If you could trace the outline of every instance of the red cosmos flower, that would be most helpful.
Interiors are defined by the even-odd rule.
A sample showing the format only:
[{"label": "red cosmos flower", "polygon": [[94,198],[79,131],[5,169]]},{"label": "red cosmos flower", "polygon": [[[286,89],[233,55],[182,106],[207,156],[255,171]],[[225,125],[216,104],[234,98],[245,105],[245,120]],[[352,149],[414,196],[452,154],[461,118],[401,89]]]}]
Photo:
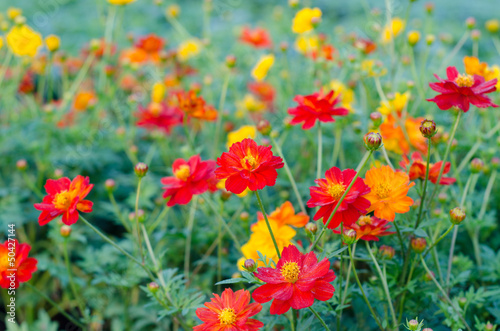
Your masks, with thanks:
[{"label": "red cosmos flower", "polygon": [[358,49],[362,51],[365,55],[367,55],[375,51],[377,47],[376,44],[372,41],[368,39],[364,39],[360,38],[361,39],[358,39],[353,42],[353,46]]},{"label": "red cosmos flower", "polygon": [[[310,187],[310,191],[311,199],[306,203],[309,208],[320,206],[313,219],[316,220],[323,218],[324,225],[326,224],[338,202],[356,174],[356,170],[348,169],[341,171],[338,167],[333,167],[325,172],[325,178],[316,179],[315,183],[320,186],[314,186]],[[370,189],[365,183],[363,179],[358,177],[346,196],[341,205],[337,210],[330,223],[327,228],[334,229],[342,223],[346,226],[350,226],[357,221],[360,215],[366,214],[367,210],[370,206],[370,202],[363,196],[369,193]]]},{"label": "red cosmos flower", "polygon": [[248,90],[253,94],[260,100],[265,103],[269,108],[273,108],[273,106],[272,106],[274,102],[276,92],[274,88],[270,83],[263,81],[259,82],[252,82],[248,83]]},{"label": "red cosmos flower", "polygon": [[[37,270],[37,260],[34,258],[29,258],[28,255],[31,249],[31,246],[27,244],[19,244],[15,238],[14,241],[7,240],[2,244],[0,244],[0,286],[5,289],[9,288],[12,282],[14,288],[18,288],[20,283],[29,281],[32,277],[32,273]],[[9,256],[9,252],[15,252],[15,256]],[[13,275],[14,273],[14,277],[8,277]]]},{"label": "red cosmos flower", "polygon": [[[418,179],[425,180],[426,170],[426,163],[423,159],[420,153],[414,152],[411,157],[411,162],[405,154],[403,157],[403,161],[400,162],[400,166],[407,170],[408,165],[410,165],[409,172],[409,176],[411,181]],[[429,179],[432,183],[436,184],[438,179],[441,166],[443,161],[434,164],[430,163],[429,174]],[[456,182],[456,178],[446,177],[442,176],[439,185],[450,185]],[[446,162],[443,171],[443,175],[449,173],[451,165],[450,162]]]},{"label": "red cosmos flower", "polygon": [[213,106],[207,105],[205,101],[201,96],[197,96],[195,91],[191,90],[189,92],[181,91],[176,94],[179,109],[183,111],[187,116],[201,120],[213,121],[217,119],[217,112]]},{"label": "red cosmos flower", "polygon": [[43,226],[62,214],[62,222],[67,225],[75,224],[79,217],[78,211],[86,213],[92,212],[93,202],[84,199],[95,185],[89,183],[89,178],[79,175],[71,181],[67,176],[56,180],[48,179],[44,187],[48,194],[43,199],[42,203],[33,204],[35,208],[42,211],[38,219],[39,225]]},{"label": "red cosmos flower", "polygon": [[258,303],[254,303],[250,304],[250,292],[242,289],[235,292],[232,289],[228,288],[224,290],[221,296],[215,294],[211,301],[204,304],[206,308],[197,308],[196,314],[204,323],[193,328],[193,331],[257,331],[265,325],[262,322],[249,318],[261,312],[262,306]]},{"label": "red cosmos flower", "polygon": [[[379,237],[390,235],[396,233],[387,231],[391,227],[389,221],[372,216],[361,216],[358,221],[350,226],[344,226],[344,231],[347,229],[352,229],[356,231],[356,240],[375,241],[379,241]],[[340,230],[334,230],[333,232],[340,235]]]},{"label": "red cosmos flower", "polygon": [[236,194],[240,194],[247,188],[253,191],[262,189],[266,186],[274,186],[276,181],[277,175],[276,169],[282,168],[284,165],[282,158],[277,156],[273,156],[270,146],[260,146],[252,139],[247,138],[239,142],[235,143],[230,147],[229,152],[225,152],[216,160],[219,167],[215,171],[217,179],[223,179],[227,178],[225,185],[226,190]]},{"label": "red cosmos flower", "polygon": [[163,49],[163,48],[165,44],[164,40],[158,36],[154,34],[149,34],[149,35],[142,37],[136,42],[134,46],[143,50],[148,53],[156,53]]},{"label": "red cosmos flower", "polygon": [[170,199],[167,203],[167,206],[173,206],[177,204],[182,205],[189,203],[195,194],[201,194],[209,189],[209,182],[213,179],[214,175],[215,162],[211,160],[202,161],[200,155],[194,155],[187,161],[180,159],[175,160],[172,166],[174,176],[161,178],[161,182],[164,186],[165,191],[163,195],[165,199],[170,197]]},{"label": "red cosmos flower", "polygon": [[152,129],[156,128],[161,130],[168,134],[170,133],[172,128],[182,123],[183,115],[176,107],[167,106],[166,104],[162,103],[152,103],[145,107],[139,106],[138,112],[134,115],[137,117],[137,126],[144,127],[148,129]]},{"label": "red cosmos flower", "polygon": [[435,102],[441,110],[446,110],[454,106],[466,112],[470,109],[470,103],[479,108],[498,107],[498,105],[492,103],[490,98],[484,95],[496,91],[497,79],[490,80],[485,82],[484,77],[477,75],[472,76],[459,74],[458,70],[454,67],[447,67],[447,79],[442,79],[435,74],[435,76],[440,82],[428,84],[432,89],[440,94],[431,99],[426,100]]},{"label": "red cosmos flower", "polygon": [[256,48],[269,48],[273,45],[269,34],[267,30],[262,28],[258,27],[252,30],[251,28],[247,27],[243,27],[243,29],[239,40],[244,43],[248,44]]},{"label": "red cosmos flower", "polygon": [[317,120],[324,122],[335,122],[333,116],[344,116],[348,114],[348,109],[341,107],[336,108],[335,105],[340,102],[339,96],[334,97],[334,91],[332,90],[325,96],[321,91],[307,96],[298,95],[293,99],[299,104],[296,108],[291,108],[287,111],[290,115],[294,116],[291,121],[292,126],[304,122],[302,128],[306,130],[312,128]]},{"label": "red cosmos flower", "polygon": [[335,278],[335,274],[330,268],[330,262],[326,257],[318,263],[317,258],[314,252],[310,252],[304,255],[293,245],[289,245],[283,249],[282,255],[275,269],[260,267],[254,275],[259,279],[266,283],[255,290],[252,296],[254,300],[260,303],[264,303],[274,299],[270,308],[270,314],[285,314],[291,307],[294,309],[301,309],[309,307],[313,305],[315,299],[322,301],[326,301],[333,297],[334,291],[334,287],[330,284]]}]

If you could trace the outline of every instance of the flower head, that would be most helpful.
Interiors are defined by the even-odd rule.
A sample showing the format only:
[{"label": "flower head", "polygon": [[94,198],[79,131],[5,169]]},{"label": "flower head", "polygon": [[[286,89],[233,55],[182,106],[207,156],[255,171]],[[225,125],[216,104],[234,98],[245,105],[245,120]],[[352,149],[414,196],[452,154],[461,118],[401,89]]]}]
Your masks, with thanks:
[{"label": "flower head", "polygon": [[212,105],[207,105],[203,97],[197,95],[193,89],[188,91],[181,91],[176,94],[179,109],[183,111],[187,116],[200,120],[213,121],[217,119],[217,111]]},{"label": "flower head", "polygon": [[274,186],[277,178],[277,170],[284,166],[283,160],[279,157],[272,155],[271,146],[260,146],[253,140],[248,138],[236,143],[230,147],[229,152],[225,152],[216,160],[219,167],[215,171],[217,179],[223,179],[227,178],[225,185],[226,190],[236,194],[241,194],[247,187],[252,191],[263,189],[266,186]]},{"label": "flower head", "polygon": [[196,314],[203,324],[194,327],[192,331],[259,331],[264,325],[261,321],[249,318],[261,312],[262,306],[258,303],[254,303],[250,304],[250,292],[242,289],[235,292],[230,288],[226,288],[220,296],[215,293],[211,301],[204,304],[206,308],[202,307],[196,310]]},{"label": "flower head", "polygon": [[201,51],[202,46],[199,40],[195,39],[190,39],[180,44],[177,51],[177,56],[179,60],[179,61],[184,62],[192,58],[197,56]]},{"label": "flower head", "polygon": [[[310,192],[311,198],[307,203],[308,208],[320,207],[314,216],[314,221],[323,218],[324,225],[326,224],[335,208],[356,174],[356,170],[348,169],[341,171],[338,167],[333,167],[325,172],[325,178],[317,179],[314,182],[319,186],[314,186],[310,187]],[[337,210],[330,223],[327,228],[334,229],[342,223],[347,226],[349,226],[356,222],[361,215],[365,214],[370,206],[370,201],[366,199],[366,194],[370,193],[370,189],[365,183],[363,179],[358,177]]]},{"label": "flower head", "polygon": [[182,123],[183,115],[178,108],[169,106],[164,103],[152,103],[145,107],[139,106],[138,112],[135,115],[137,119],[136,126],[143,127],[149,130],[158,129],[168,134],[170,133],[172,128]]},{"label": "flower head", "polygon": [[[356,240],[375,241],[379,241],[379,237],[390,235],[396,233],[388,231],[390,225],[388,221],[383,219],[380,219],[374,216],[364,216],[359,217],[356,223],[349,226],[345,225],[344,230],[348,229],[352,229],[356,231]],[[333,230],[334,233],[340,234],[340,230]]]},{"label": "flower head", "polygon": [[[293,206],[290,201],[287,201],[284,203],[269,215],[268,216],[268,221],[275,221],[279,226],[286,225],[291,225],[298,228],[303,227],[309,222],[309,216],[301,212],[296,214]],[[258,221],[264,220],[262,213],[258,212]]]},{"label": "flower head", "polygon": [[[407,116],[405,120],[396,115],[389,114],[383,123],[381,124],[379,129],[383,139],[385,149],[400,154],[406,154],[410,152],[410,148],[413,147],[417,149],[423,153],[427,153],[426,139],[420,132],[419,128],[424,118],[414,118]],[[402,126],[402,125],[404,125],[404,130]]]},{"label": "flower head", "polygon": [[262,56],[252,70],[251,74],[254,79],[258,82],[262,81],[267,75],[268,72],[273,65],[275,60],[275,58],[273,54],[268,55]]},{"label": "flower head", "polygon": [[[401,166],[406,169],[409,164],[409,177],[411,181],[418,179],[425,180],[426,172],[426,163],[423,159],[421,154],[417,152],[414,152],[411,157],[411,163],[407,156],[403,156],[403,161],[399,162]],[[434,164],[430,163],[429,166],[429,179],[432,183],[436,184],[443,161],[438,161],[440,162]],[[456,182],[456,178],[446,177],[442,176],[439,185],[450,185]],[[447,174],[450,170],[451,162],[446,162],[442,175]]]},{"label": "flower head", "polygon": [[266,283],[255,290],[252,295],[255,301],[263,303],[273,300],[270,309],[270,314],[285,314],[290,308],[297,309],[302,309],[312,306],[315,300],[326,301],[333,297],[334,291],[334,287],[331,283],[335,278],[334,272],[330,268],[330,262],[326,257],[318,263],[315,253],[301,254],[293,244],[283,249],[282,256],[277,264],[276,268],[259,268],[254,275],[259,279]]},{"label": "flower head", "polygon": [[328,94],[324,95],[321,91],[310,95],[303,96],[298,94],[294,99],[299,105],[294,108],[290,108],[287,113],[293,116],[291,123],[292,125],[296,125],[302,123],[302,128],[306,130],[312,128],[315,124],[317,120],[321,122],[334,122],[335,120],[332,116],[344,116],[348,114],[349,110],[345,108],[336,106],[340,101],[339,96],[335,97],[335,93],[332,89]]},{"label": "flower head", "polygon": [[410,207],[413,203],[413,199],[407,196],[408,191],[415,183],[410,183],[409,177],[405,172],[392,170],[390,166],[383,166],[378,168],[373,168],[367,171],[365,178],[365,182],[371,189],[370,193],[364,197],[372,203],[367,212],[374,211],[374,216],[390,221],[394,221],[395,213],[405,213],[409,211]]},{"label": "flower head", "polygon": [[133,45],[137,48],[141,49],[147,53],[150,54],[155,54],[162,50],[165,44],[165,41],[160,37],[154,34],[150,34],[141,38]]},{"label": "flower head", "polygon": [[[37,260],[34,258],[27,257],[31,249],[31,246],[27,244],[20,244],[15,238],[14,241],[7,240],[2,244],[0,244],[0,286],[5,289],[12,288],[18,288],[20,283],[29,281],[32,277],[32,273],[37,270]],[[13,273],[15,277],[11,277]]]},{"label": "flower head", "polygon": [[43,44],[42,36],[37,32],[36,32],[27,25],[14,25],[11,29],[7,34],[6,39],[7,44],[10,48],[13,53],[18,56],[25,56],[34,57],[39,49]]},{"label": "flower head", "polygon": [[484,94],[496,91],[497,78],[485,82],[485,78],[476,74],[472,76],[467,74],[461,75],[455,67],[447,67],[447,79],[442,79],[436,75],[435,76],[440,82],[428,84],[432,89],[440,94],[431,99],[426,100],[435,102],[441,110],[447,110],[454,106],[466,112],[469,110],[471,104],[479,108],[498,107],[498,105],[492,103],[491,99]]},{"label": "flower head", "polygon": [[390,42],[394,38],[399,35],[403,32],[405,28],[406,22],[400,18],[396,17],[394,17],[390,23],[384,29],[382,35],[382,43],[386,44]]},{"label": "flower head", "polygon": [[135,1],[136,0],[108,0],[109,3],[115,5],[126,5]]},{"label": "flower head", "polygon": [[292,31],[295,33],[302,33],[307,32],[313,30],[315,26],[321,18],[322,14],[321,10],[318,8],[303,8],[297,12],[293,20],[292,27]]},{"label": "flower head", "polygon": [[254,29],[249,28],[246,25],[243,29],[239,39],[242,42],[250,45],[256,48],[271,48],[272,44],[271,38],[268,31],[265,29],[258,27]]},{"label": "flower head", "polygon": [[200,155],[194,155],[188,160],[180,159],[176,159],[172,165],[172,169],[174,176],[166,177],[161,178],[161,182],[164,186],[163,198],[170,198],[166,205],[170,207],[178,204],[183,205],[189,203],[194,195],[206,192],[209,188],[209,184],[214,178],[214,174],[215,162],[211,160],[202,161]]},{"label": "flower head", "polygon": [[37,203],[33,206],[38,210],[42,211],[38,219],[39,225],[43,226],[62,214],[62,222],[67,225],[75,224],[79,217],[79,211],[85,213],[92,212],[93,202],[84,199],[95,185],[89,183],[89,178],[79,175],[71,181],[68,177],[64,177],[56,180],[48,179],[44,187],[48,194],[43,199],[42,203]]},{"label": "flower head", "polygon": [[230,148],[234,143],[239,142],[247,138],[254,139],[256,135],[256,127],[252,125],[245,125],[234,131],[229,132],[227,138],[227,145],[226,143],[227,148]]}]

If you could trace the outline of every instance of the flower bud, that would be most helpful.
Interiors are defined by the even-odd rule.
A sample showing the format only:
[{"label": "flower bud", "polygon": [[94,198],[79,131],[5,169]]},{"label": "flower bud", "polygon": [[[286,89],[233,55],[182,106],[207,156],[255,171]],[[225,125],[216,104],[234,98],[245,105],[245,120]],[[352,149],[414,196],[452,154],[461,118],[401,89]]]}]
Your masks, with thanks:
[{"label": "flower bud", "polygon": [[425,138],[431,138],[435,135],[437,131],[435,122],[432,120],[424,119],[421,123],[420,128],[419,126],[420,131]]},{"label": "flower bud", "polygon": [[475,158],[471,161],[470,166],[471,173],[472,173],[476,174],[482,171],[484,167],[484,163],[481,159],[477,158]]},{"label": "flower bud", "polygon": [[473,29],[475,27],[476,23],[476,22],[475,18],[471,17],[470,17],[466,19],[465,23],[467,28],[469,29]]},{"label": "flower bud", "polygon": [[90,50],[95,52],[96,51],[100,48],[101,44],[101,41],[98,39],[92,39],[90,42],[89,46]]},{"label": "flower bud", "polygon": [[382,121],[382,117],[381,113],[377,112],[372,112],[370,115],[370,119],[372,120],[374,127],[379,127]]},{"label": "flower bud", "polygon": [[135,174],[140,178],[144,177],[147,173],[149,168],[148,167],[145,163],[141,162],[138,162],[134,168]]},{"label": "flower bud", "polygon": [[417,320],[413,319],[408,322],[408,329],[412,331],[414,331],[418,330],[419,324],[419,322]]},{"label": "flower bud", "polygon": [[257,129],[262,135],[266,136],[270,134],[272,128],[271,125],[268,120],[262,120],[258,123],[257,128]]},{"label": "flower bud", "polygon": [[226,66],[229,68],[234,68],[236,64],[236,57],[233,55],[228,55],[225,60]]},{"label": "flower bud", "polygon": [[490,162],[493,169],[495,170],[499,169],[500,165],[500,158],[496,157],[493,157]]},{"label": "flower bud", "polygon": [[438,194],[438,201],[441,203],[445,203],[447,201],[448,197],[448,195],[444,192],[440,192],[442,193]]},{"label": "flower bud", "polygon": [[316,28],[319,24],[321,21],[321,17],[316,17],[318,16],[314,17],[311,20],[311,25],[314,27],[312,28]]},{"label": "flower bud", "polygon": [[250,216],[248,212],[244,211],[240,213],[240,220],[241,220],[245,222],[249,220]]},{"label": "flower bud", "polygon": [[384,259],[390,260],[394,257],[395,253],[395,249],[392,247],[386,245],[382,245],[379,249],[379,252],[383,260]]},{"label": "flower bud", "polygon": [[232,193],[228,191],[224,190],[222,190],[221,193],[221,197],[222,201],[226,201],[231,197]]},{"label": "flower bud", "polygon": [[481,35],[481,31],[477,29],[475,29],[471,31],[471,39],[474,41],[478,41],[480,39]]},{"label": "flower bud", "polygon": [[425,4],[425,9],[428,14],[432,14],[434,10],[434,6],[435,7],[433,3],[431,2],[429,2]]},{"label": "flower bud", "polygon": [[243,267],[249,272],[253,273],[257,268],[257,265],[253,259],[249,259],[245,260]]},{"label": "flower bud", "polygon": [[61,178],[64,174],[63,170],[58,168],[54,170],[54,177],[58,179],[59,178]]},{"label": "flower bud", "polygon": [[345,229],[342,235],[342,239],[345,244],[350,245],[356,242],[356,231],[353,229]]},{"label": "flower bud", "polygon": [[[140,209],[139,209],[137,213],[137,220],[139,223],[143,223],[145,220],[145,214],[144,210]],[[129,221],[133,222],[134,220],[135,222],[136,214],[135,212],[131,212],[130,214],[129,212]]]},{"label": "flower bud", "polygon": [[50,52],[54,52],[58,50],[60,46],[60,38],[55,35],[50,35],[45,38],[45,43],[47,48]]},{"label": "flower bud", "polygon": [[382,136],[378,133],[374,132],[370,132],[365,135],[363,139],[366,147],[368,151],[375,151],[379,149],[382,143]]},{"label": "flower bud", "polygon": [[488,322],[487,323],[485,326],[485,331],[494,331],[496,328],[496,326],[491,324],[492,323]]},{"label": "flower bud", "polygon": [[430,328],[425,328],[421,331],[434,331]]},{"label": "flower bud", "polygon": [[424,238],[412,238],[411,241],[411,247],[415,253],[420,254],[424,251],[427,245],[426,239]]},{"label": "flower bud", "polygon": [[310,222],[306,224],[305,227],[306,232],[313,234],[316,234],[318,229],[317,225],[314,223]]},{"label": "flower bud", "polygon": [[25,159],[21,159],[17,161],[16,164],[17,169],[21,171],[25,171],[27,168],[27,161]]},{"label": "flower bud", "polygon": [[171,4],[166,10],[166,14],[168,17],[175,18],[179,16],[180,12],[180,7],[176,4]]},{"label": "flower bud", "polygon": [[299,4],[299,0],[288,0],[288,3],[291,8],[296,8]]},{"label": "flower bud", "polygon": [[427,34],[429,35],[426,35],[426,44],[430,46],[431,45],[434,43],[436,38],[435,35],[431,34]]},{"label": "flower bud", "polygon": [[286,52],[287,51],[289,46],[287,42],[283,41],[284,42],[281,42],[279,46],[281,51],[284,52]]},{"label": "flower bud", "polygon": [[62,225],[60,229],[60,233],[62,237],[66,238],[70,236],[72,230],[70,226],[66,225]]},{"label": "flower bud", "polygon": [[151,293],[156,293],[158,291],[159,287],[159,285],[155,282],[151,282],[148,284],[148,288]]},{"label": "flower bud", "polygon": [[17,16],[16,18],[15,16],[14,23],[17,25],[21,26],[25,24],[26,24],[26,17],[22,16]]},{"label": "flower bud", "polygon": [[415,46],[419,41],[421,36],[419,32],[414,30],[413,30],[409,32],[407,36],[409,45],[411,46]]},{"label": "flower bud", "polygon": [[465,212],[462,208],[458,207],[454,207],[456,208],[451,209],[449,213],[450,215],[450,219],[451,223],[457,225],[461,223],[466,217],[466,213]]},{"label": "flower bud", "polygon": [[494,34],[500,31],[500,21],[497,19],[492,19],[487,21],[486,20],[485,26],[486,30],[491,33]]},{"label": "flower bud", "polygon": [[465,297],[461,297],[459,298],[458,299],[458,303],[460,307],[461,308],[463,309],[467,303],[467,299]]},{"label": "flower bud", "polygon": [[107,179],[104,184],[106,191],[111,192],[116,188],[116,182],[112,179]]}]

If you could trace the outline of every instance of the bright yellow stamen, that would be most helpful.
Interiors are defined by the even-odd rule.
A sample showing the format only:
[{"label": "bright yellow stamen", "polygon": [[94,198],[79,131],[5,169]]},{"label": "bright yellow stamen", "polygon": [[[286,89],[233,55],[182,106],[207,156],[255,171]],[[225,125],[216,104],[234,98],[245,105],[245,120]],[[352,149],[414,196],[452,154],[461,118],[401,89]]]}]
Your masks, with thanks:
[{"label": "bright yellow stamen", "polygon": [[369,224],[373,223],[372,222],[372,218],[369,216],[365,216],[367,215],[359,217],[358,221],[358,225],[363,226]]},{"label": "bright yellow stamen", "polygon": [[375,192],[380,199],[384,199],[388,197],[391,192],[391,188],[389,184],[385,183],[380,183],[376,186],[375,191]]},{"label": "bright yellow stamen", "polygon": [[179,179],[185,182],[190,175],[190,167],[187,165],[182,165],[174,172],[174,176]]},{"label": "bright yellow stamen", "polygon": [[6,252],[6,254],[4,256],[0,257],[0,272],[2,272],[6,270],[7,269],[11,268],[9,261],[9,257]]},{"label": "bright yellow stamen", "polygon": [[281,274],[287,281],[291,283],[295,283],[298,279],[299,274],[300,272],[300,268],[297,264],[296,262],[286,262],[281,269]]},{"label": "bright yellow stamen", "polygon": [[248,155],[244,157],[241,162],[243,167],[247,169],[253,169],[257,164],[257,160],[252,155]]},{"label": "bright yellow stamen", "polygon": [[219,322],[224,325],[230,325],[236,322],[237,318],[237,316],[233,308],[224,308],[220,314],[219,315]]},{"label": "bright yellow stamen", "polygon": [[471,87],[474,83],[474,79],[472,76],[468,75],[463,75],[459,74],[455,81],[456,84],[461,87]]},{"label": "bright yellow stamen", "polygon": [[62,210],[66,210],[70,207],[71,203],[71,196],[70,192],[66,191],[62,191],[56,195],[53,201],[53,204],[56,209]]},{"label": "bright yellow stamen", "polygon": [[338,183],[339,184],[334,184],[329,186],[328,188],[328,192],[332,197],[333,198],[338,201],[342,196],[344,193],[346,188],[345,185]]}]

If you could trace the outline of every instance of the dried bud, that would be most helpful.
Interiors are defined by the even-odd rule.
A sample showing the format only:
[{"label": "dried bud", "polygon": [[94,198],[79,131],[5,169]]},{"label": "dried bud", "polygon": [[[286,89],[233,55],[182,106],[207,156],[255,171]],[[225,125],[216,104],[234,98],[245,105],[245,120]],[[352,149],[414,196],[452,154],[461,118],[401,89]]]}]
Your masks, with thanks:
[{"label": "dried bud", "polygon": [[381,113],[377,112],[372,112],[370,115],[370,119],[372,120],[373,124],[375,127],[379,127],[382,122],[382,117]]},{"label": "dried bud", "polygon": [[25,159],[21,159],[17,161],[16,164],[17,169],[21,171],[25,171],[27,168],[27,161]]},{"label": "dried bud", "polygon": [[382,136],[378,133],[374,132],[370,132],[365,135],[363,139],[366,147],[368,151],[375,151],[379,149],[382,143]]},{"label": "dried bud", "polygon": [[151,282],[148,284],[148,288],[151,293],[156,293],[158,291],[159,287],[159,285],[155,282]]},{"label": "dried bud", "polygon": [[148,167],[145,163],[141,162],[139,162],[134,168],[134,170],[137,176],[140,178],[144,177],[147,173],[149,168]]},{"label": "dried bud", "polygon": [[342,235],[342,239],[345,244],[350,245],[356,242],[356,231],[353,229],[345,229]]},{"label": "dried bud", "polygon": [[450,215],[450,219],[451,223],[457,225],[461,223],[466,217],[466,213],[465,212],[462,208],[458,207],[454,207],[456,208],[451,209],[449,213]]},{"label": "dried bud", "polygon": [[471,17],[470,17],[466,19],[465,23],[467,28],[469,29],[473,29],[475,27],[476,23],[476,22],[475,18]]},{"label": "dried bud", "polygon": [[411,247],[415,253],[420,254],[424,251],[427,245],[426,239],[424,238],[412,238],[411,241]]},{"label": "dried bud", "polygon": [[414,30],[413,30],[409,32],[407,36],[409,45],[411,46],[415,46],[419,41],[421,36],[419,32]]},{"label": "dried bud", "polygon": [[306,224],[305,227],[306,232],[313,234],[316,234],[318,229],[317,225],[314,223],[310,222]]},{"label": "dried bud", "polygon": [[435,122],[432,120],[424,119],[421,123],[420,128],[419,126],[420,131],[425,138],[431,138],[435,135],[437,131]]},{"label": "dried bud", "polygon": [[394,257],[395,253],[395,249],[392,247],[386,245],[382,245],[379,249],[379,252],[383,260],[384,259],[390,260]]},{"label": "dried bud", "polygon": [[253,273],[257,268],[257,265],[253,259],[249,259],[245,260],[243,267],[249,272]]},{"label": "dried bud", "polygon": [[500,31],[500,21],[497,19],[491,19],[486,22],[485,25],[486,30],[491,33],[494,34]]},{"label": "dried bud", "polygon": [[271,125],[268,120],[262,120],[258,123],[257,128],[257,129],[262,135],[266,136],[270,134],[272,128]]},{"label": "dried bud", "polygon": [[475,158],[471,161],[470,166],[470,168],[471,172],[475,174],[480,172],[482,171],[484,167],[484,163],[481,159],[477,158]]},{"label": "dried bud", "polygon": [[236,57],[233,55],[228,55],[225,60],[226,66],[229,68],[234,68],[236,64]]},{"label": "dried bud", "polygon": [[114,180],[112,179],[107,179],[104,184],[105,188],[108,192],[112,192],[116,188],[116,184]]},{"label": "dried bud", "polygon": [[248,212],[244,211],[245,212],[241,212],[240,215],[240,220],[244,221],[245,222],[249,220],[250,216]]},{"label": "dried bud", "polygon": [[62,237],[66,238],[70,236],[72,230],[70,226],[66,225],[62,225],[60,229],[60,233]]}]

